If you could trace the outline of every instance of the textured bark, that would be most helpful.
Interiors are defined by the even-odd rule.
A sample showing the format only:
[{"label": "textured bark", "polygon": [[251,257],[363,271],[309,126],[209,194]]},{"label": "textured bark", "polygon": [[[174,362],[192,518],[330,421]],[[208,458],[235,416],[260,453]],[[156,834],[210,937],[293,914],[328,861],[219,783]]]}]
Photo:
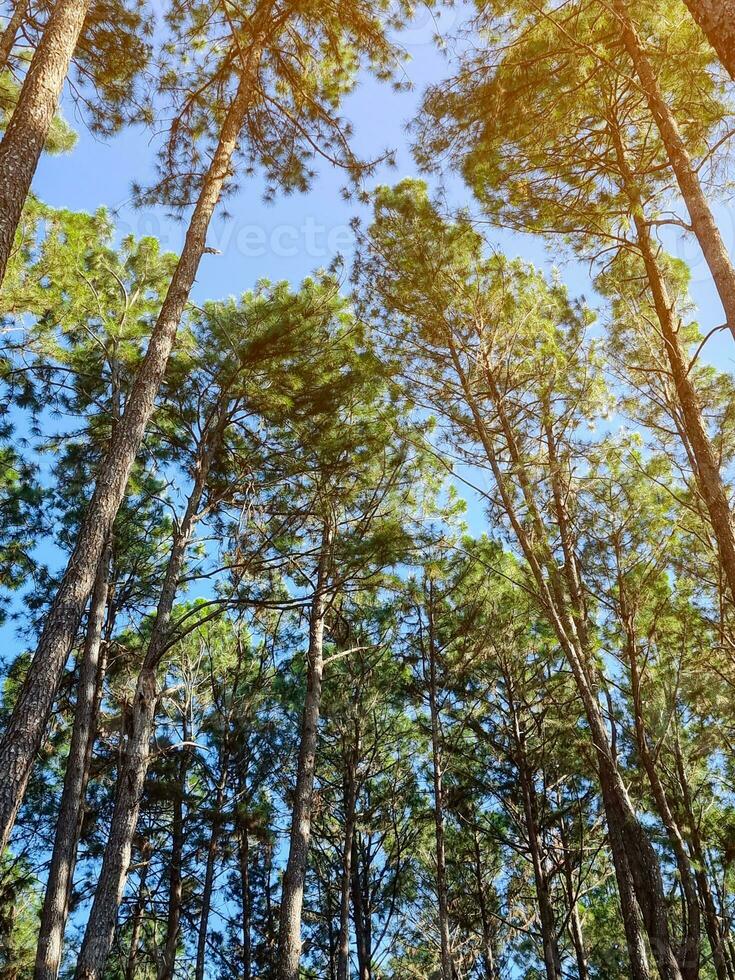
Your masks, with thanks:
[{"label": "textured bark", "polygon": [[279,930],[277,978],[281,980],[298,980],[301,951],[301,915],[311,833],[311,823],[318,729],[323,673],[323,640],[331,546],[331,530],[325,525],[323,532],[316,585],[310,609],[309,642],[307,657],[307,688],[301,726],[301,737],[292,814],[288,860],[283,878]]},{"label": "textured bark", "polygon": [[443,795],[443,754],[441,740],[441,726],[438,702],[436,637],[434,619],[434,592],[433,581],[428,581],[428,638],[427,648],[424,653],[429,669],[428,684],[431,732],[433,794],[435,842],[437,907],[440,942],[442,980],[453,980],[453,967],[451,951],[446,874],[444,802]]},{"label": "textured bark", "polygon": [[36,168],[54,117],[68,70],[89,6],[89,0],[57,0],[25,77],[20,96],[0,145],[0,283],[2,283],[13,245],[14,237]]},{"label": "textured bark", "polygon": [[735,81],[735,0],[684,0],[687,7],[717,53],[721,62],[731,76]]},{"label": "textured bark", "polygon": [[207,229],[230,169],[249,100],[248,87],[244,75],[222,127],[219,142],[191,218],[183,249],[124,412],[114,431],[110,448],[100,468],[95,487],[72,554],[47,618],[32,662],[0,744],[0,853],[5,847],[26,788],[33,762],[40,747],[57,689],[92,586],[102,550],[122,500],[129,475],[147,425],[206,242]]},{"label": "textured bark", "polygon": [[109,556],[109,546],[104,552],[98,568],[91,602],[77,688],[77,698],[73,728],[57,822],[51,861],[40,925],[34,976],[35,980],[56,980],[60,967],[77,851],[84,815],[84,803],[99,712],[102,683],[106,667],[106,656],[103,650],[102,636],[107,603]]},{"label": "textured bark", "polygon": [[126,742],[109,833],[105,848],[97,886],[76,968],[75,980],[98,980],[102,975],[113,942],[117,912],[125,890],[133,842],[148,765],[157,698],[156,672],[165,650],[169,627],[179,581],[213,458],[221,441],[225,418],[222,413],[204,438],[200,446],[193,485],[184,515],[176,529],[149,642],[138,678],[132,706],[131,732]]},{"label": "textured bark", "polygon": [[621,24],[623,40],[651,112],[656,122],[670,163],[689,214],[691,226],[708,265],[724,310],[729,329],[735,338],[735,270],[723,241],[674,116],[660,91],[657,80],[630,15],[626,0],[614,0],[614,8]]},{"label": "textured bark", "polygon": [[27,0],[18,0],[15,6],[12,14],[5,28],[0,36],[0,70],[3,70],[7,65],[14,46],[17,35],[25,17],[27,9]]}]

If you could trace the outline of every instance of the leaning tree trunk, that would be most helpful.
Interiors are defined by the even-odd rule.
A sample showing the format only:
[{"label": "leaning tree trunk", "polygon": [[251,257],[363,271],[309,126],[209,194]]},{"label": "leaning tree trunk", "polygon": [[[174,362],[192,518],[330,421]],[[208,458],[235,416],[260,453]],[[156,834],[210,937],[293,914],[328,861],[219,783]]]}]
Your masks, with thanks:
[{"label": "leaning tree trunk", "polygon": [[0,854],[8,841],[43,736],[61,676],[90,592],[100,557],[124,494],[127,481],[149,419],[206,242],[207,229],[230,169],[249,100],[249,79],[243,74],[235,97],[228,110],[218,144],[191,219],[183,249],[123,414],[113,433],[110,448],[100,468],[95,489],[77,537],[77,542],[47,617],[39,643],[0,745]]},{"label": "leaning tree trunk", "polygon": [[125,980],[136,980],[140,936],[142,929],[146,900],[147,879],[150,867],[152,848],[147,840],[141,850],[141,865],[139,885],[135,903],[131,917],[132,923],[129,949],[125,967]]},{"label": "leaning tree trunk", "polygon": [[0,285],[3,280],[13,245],[14,237],[36,168],[58,106],[61,93],[71,60],[88,11],[90,0],[57,0],[25,77],[19,98],[0,145]]},{"label": "leaning tree trunk", "polygon": [[298,980],[301,951],[301,919],[305,880],[310,842],[317,741],[323,671],[323,641],[331,547],[331,528],[324,526],[316,585],[311,605],[309,625],[309,643],[307,657],[307,687],[301,727],[301,736],[294,801],[292,810],[289,854],[283,879],[279,929],[277,980]]},{"label": "leaning tree trunk", "polygon": [[692,229],[699,243],[713,278],[731,333],[735,338],[735,271],[679,129],[677,121],[661,93],[655,73],[643,47],[629,12],[626,0],[614,0],[614,8],[620,22],[624,44],[637,76],[651,113],[658,127],[669,161],[688,211]]},{"label": "leaning tree trunk", "polygon": [[148,646],[138,678],[132,706],[131,732],[126,743],[117,789],[111,823],[93,902],[88,919],[75,973],[76,980],[98,980],[102,976],[113,941],[117,914],[126,884],[133,842],[149,759],[157,698],[156,674],[168,640],[170,621],[179,581],[213,459],[222,438],[226,416],[224,411],[204,438],[197,459],[194,482],[184,515],[176,530]]},{"label": "leaning tree trunk", "polygon": [[41,920],[34,975],[34,980],[56,980],[60,967],[78,844],[83,822],[85,797],[97,724],[106,657],[102,650],[102,633],[107,603],[109,546],[104,553],[97,572],[90,609],[77,689],[77,700],[72,734]]},{"label": "leaning tree trunk", "polygon": [[721,62],[731,76],[735,81],[735,0],[684,0],[688,9],[718,55]]},{"label": "leaning tree trunk", "polygon": [[4,30],[0,36],[0,71],[4,70],[7,65],[15,43],[18,32],[24,20],[27,8],[27,0],[17,0],[12,14]]}]

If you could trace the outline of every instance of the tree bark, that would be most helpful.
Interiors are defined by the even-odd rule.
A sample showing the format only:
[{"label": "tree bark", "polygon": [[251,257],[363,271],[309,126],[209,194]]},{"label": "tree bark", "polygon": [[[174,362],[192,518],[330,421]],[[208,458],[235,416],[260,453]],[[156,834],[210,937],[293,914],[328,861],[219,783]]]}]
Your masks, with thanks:
[{"label": "tree bark", "polygon": [[451,952],[446,873],[444,802],[443,797],[443,754],[441,740],[441,727],[437,686],[437,656],[434,614],[434,589],[433,582],[429,580],[427,597],[428,631],[428,647],[426,651],[429,671],[428,683],[431,733],[436,871],[437,906],[440,940],[442,980],[453,980],[454,971]]},{"label": "tree bark", "polygon": [[474,855],[474,871],[477,887],[477,898],[482,930],[482,957],[485,976],[485,980],[499,980],[494,957],[492,933],[483,880],[483,865],[478,834],[475,826],[473,833]]},{"label": "tree bark", "polygon": [[[562,811],[559,821],[560,840],[562,849],[563,872],[569,910],[569,930],[574,947],[577,966],[578,980],[589,980],[589,972],[588,959],[584,941],[581,919],[579,913],[577,892],[574,882],[573,867],[565,818]],[[561,812],[561,800],[559,800],[559,807]]]},{"label": "tree bark", "polygon": [[157,698],[156,673],[165,650],[169,627],[179,581],[213,458],[221,441],[226,415],[220,410],[219,416],[205,435],[200,446],[193,485],[182,520],[176,529],[154,622],[133,698],[131,729],[125,748],[108,838],[104,853],[97,886],[75,972],[75,980],[100,980],[113,942],[117,914],[127,880],[132,846],[148,765]]},{"label": "tree bark", "polygon": [[228,175],[249,101],[249,80],[243,75],[236,95],[228,111],[212,162],[205,179],[187,231],[185,244],[148,345],[148,349],[121,418],[114,431],[109,451],[101,465],[94,492],[78,534],[77,542],[44,625],[38,646],[0,744],[0,854],[6,845],[25,792],[32,765],[42,741],[60,679],[92,586],[102,550],[124,495],[127,480],[149,419],[205,245],[208,226]]},{"label": "tree bark", "polygon": [[323,640],[332,537],[332,530],[326,523],[323,530],[316,585],[311,604],[309,627],[309,643],[307,657],[307,688],[301,727],[301,739],[291,823],[289,854],[283,879],[279,928],[277,980],[298,980],[301,951],[301,915],[311,833],[311,820],[323,668]]},{"label": "tree bark", "polygon": [[18,101],[0,145],[0,285],[3,280],[13,245],[15,234],[37,165],[58,106],[63,86],[91,0],[57,0],[25,77]]},{"label": "tree bark", "polygon": [[621,25],[624,44],[660,133],[670,163],[689,214],[692,229],[699,243],[713,278],[731,333],[735,338],[735,271],[702,188],[675,118],[661,92],[651,64],[642,45],[625,0],[614,0],[614,8]]},{"label": "tree bark", "polygon": [[695,20],[706,36],[733,80],[735,80],[735,0],[683,0]]},{"label": "tree bark", "polygon": [[106,667],[106,649],[101,642],[108,595],[108,577],[110,550],[108,545],[99,564],[92,596],[77,688],[77,698],[73,728],[41,919],[34,976],[35,980],[56,980],[60,967],[77,851],[84,815],[84,804],[98,719],[102,685]]},{"label": "tree bark", "polygon": [[18,32],[24,20],[28,5],[27,0],[17,0],[12,14],[5,28],[0,36],[0,71],[4,70],[8,64],[15,42]]}]

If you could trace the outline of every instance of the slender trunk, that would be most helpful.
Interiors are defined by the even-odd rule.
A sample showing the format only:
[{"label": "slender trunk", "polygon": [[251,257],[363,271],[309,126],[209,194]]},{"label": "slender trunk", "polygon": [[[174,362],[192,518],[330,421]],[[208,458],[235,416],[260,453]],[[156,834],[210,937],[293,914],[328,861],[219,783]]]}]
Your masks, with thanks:
[{"label": "slender trunk", "polygon": [[109,545],[104,552],[97,571],[90,608],[77,688],[77,699],[71,740],[40,926],[34,975],[35,980],[56,980],[60,967],[77,851],[84,815],[84,804],[98,719],[102,685],[106,664],[106,649],[101,641],[108,595]]},{"label": "slender trunk", "polygon": [[367,912],[360,875],[359,846],[358,837],[359,833],[356,828],[353,833],[351,866],[352,870],[352,894],[353,916],[358,965],[358,980],[371,980],[372,972],[372,959],[367,918]]},{"label": "slender trunk", "polygon": [[33,660],[0,744],[0,854],[5,848],[26,788],[33,762],[39,750],[66,660],[93,584],[97,565],[125,491],[128,476],[135,459],[161,383],[176,334],[205,245],[207,229],[230,168],[249,100],[249,81],[243,73],[236,95],[227,113],[218,144],[190,222],[183,249],[124,412],[113,433],[110,448],[100,468],[95,489],[77,537],[77,542],[46,620]]},{"label": "slender trunk", "polygon": [[289,854],[283,879],[279,929],[277,980],[298,980],[301,951],[301,918],[310,839],[317,742],[323,671],[323,640],[331,546],[331,529],[324,525],[316,586],[311,604],[309,628],[309,644],[307,656],[307,687],[301,727],[301,740],[291,821]]},{"label": "slender trunk", "polygon": [[143,914],[145,907],[145,896],[152,849],[151,845],[146,841],[142,849],[141,856],[142,864],[138,891],[132,915],[132,922],[129,951],[125,969],[125,980],[136,980],[138,951],[143,919]]},{"label": "slender trunk", "polygon": [[649,108],[659,130],[670,163],[689,214],[692,229],[698,241],[710,270],[731,332],[735,338],[735,271],[681,134],[676,120],[661,92],[652,66],[642,45],[629,11],[627,0],[614,0],[613,6],[621,25],[623,42],[638,78]]},{"label": "slender trunk", "polygon": [[337,980],[349,980],[350,933],[350,894],[352,857],[356,810],[356,773],[359,750],[359,735],[356,722],[355,743],[348,748],[343,794],[345,819],[340,890],[340,922],[337,961]]},{"label": "slender trunk", "polygon": [[[575,887],[573,866],[565,818],[562,812],[559,822],[559,829],[562,852],[562,862],[565,886],[569,911],[569,930],[574,947],[577,966],[578,980],[589,980],[589,973],[588,960],[584,940],[581,919],[579,913],[577,891]],[[561,811],[561,800],[558,801]]]},{"label": "slender trunk", "polygon": [[690,790],[677,733],[674,738],[674,754],[678,779],[681,788],[685,827],[688,831],[688,841],[693,857],[697,884],[702,902],[706,929],[712,953],[713,961],[718,980],[735,980],[735,970],[725,945],[727,930],[723,928],[715,903],[709,879],[705,850],[693,809]]},{"label": "slender trunk", "polygon": [[584,708],[597,758],[597,766],[626,933],[632,980],[647,980],[649,973],[638,918],[640,912],[663,980],[681,980],[668,929],[667,910],[658,858],[636,814],[612,752],[597,694],[594,661],[585,642],[586,632],[579,634],[580,610],[569,612],[567,594],[559,577],[558,565],[547,544],[547,532],[538,510],[532,481],[525,468],[514,430],[504,410],[504,402],[486,355],[483,376],[506,442],[511,466],[528,508],[531,534],[521,518],[496,452],[494,438],[487,429],[483,412],[478,404],[451,337],[449,337],[450,353],[497,486],[503,506],[537,585],[540,599],[570,667]]},{"label": "slender trunk", "polygon": [[428,600],[428,658],[429,676],[428,680],[431,732],[435,838],[437,906],[440,939],[442,980],[453,980],[454,973],[451,953],[446,874],[445,839],[445,826],[443,800],[443,756],[441,740],[441,725],[437,693],[437,666],[436,639],[434,619],[434,593],[433,582],[429,581]]},{"label": "slender trunk", "polygon": [[562,980],[561,958],[557,941],[555,920],[548,876],[545,865],[544,848],[538,821],[538,804],[533,775],[528,762],[525,734],[520,725],[512,683],[506,674],[509,692],[508,700],[513,724],[513,734],[516,747],[516,761],[520,783],[527,834],[534,875],[534,879],[540,920],[544,962],[547,980]]},{"label": "slender trunk", "polygon": [[475,826],[473,833],[474,855],[474,873],[477,886],[477,898],[482,930],[482,957],[485,976],[485,980],[499,980],[495,964],[492,937],[492,933],[483,880],[483,865],[478,834]]},{"label": "slender trunk", "polygon": [[195,970],[195,980],[204,980],[207,935],[208,923],[210,914],[219,839],[222,825],[221,812],[224,804],[227,781],[227,771],[229,753],[224,749],[220,759],[221,773],[213,809],[212,826],[207,852],[207,857],[202,895],[202,906],[198,930],[197,951]]},{"label": "slender trunk", "polygon": [[151,635],[138,679],[132,705],[131,729],[125,748],[108,838],[104,853],[97,886],[76,968],[75,980],[97,980],[102,975],[113,941],[117,913],[126,884],[132,846],[145,779],[148,770],[150,746],[157,700],[156,675],[161,658],[165,652],[169,626],[179,580],[205,488],[212,460],[222,437],[226,417],[223,412],[205,435],[199,450],[194,482],[183,518],[176,529]]},{"label": "slender trunk", "polygon": [[15,234],[37,165],[58,106],[63,86],[89,7],[90,0],[57,0],[30,64],[17,102],[0,145],[0,283],[2,283],[13,246]]},{"label": "slender trunk", "polygon": [[[189,759],[187,747],[181,749],[178,770],[178,781],[173,802],[172,843],[169,870],[168,904],[166,934],[162,959],[157,972],[157,980],[173,980],[180,930],[183,894],[184,813],[184,800],[186,792]],[[183,742],[188,742],[188,727],[185,719],[183,731]]]},{"label": "slender trunk", "polygon": [[238,836],[239,863],[241,886],[242,920],[243,964],[243,980],[251,980],[252,972],[251,905],[249,842],[247,826],[243,824],[240,828]]},{"label": "slender trunk", "polygon": [[710,42],[730,76],[735,80],[735,0],[683,0],[695,20]]},{"label": "slender trunk", "polygon": [[673,308],[656,256],[644,213],[639,189],[629,165],[618,126],[613,123],[612,130],[624,190],[630,200],[639,248],[641,253],[678,401],[682,414],[685,433],[694,457],[697,486],[707,509],[731,599],[735,599],[735,537],[728,496],[722,478],[716,455],[707,432],[697,394],[691,380],[690,374],[679,339]]},{"label": "slender trunk", "polygon": [[12,14],[5,28],[0,36],[0,71],[5,69],[9,61],[15,42],[19,30],[26,15],[28,0],[17,0]]}]

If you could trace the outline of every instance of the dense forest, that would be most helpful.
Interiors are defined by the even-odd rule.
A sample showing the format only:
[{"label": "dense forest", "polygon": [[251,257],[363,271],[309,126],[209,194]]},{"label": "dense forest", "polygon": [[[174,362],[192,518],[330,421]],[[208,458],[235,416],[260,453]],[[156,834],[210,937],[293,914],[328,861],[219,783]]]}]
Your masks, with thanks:
[{"label": "dense forest", "polygon": [[[427,3],[435,78],[414,87],[403,37],[420,12],[405,0],[18,0],[4,6],[0,50],[0,605],[3,634],[0,717],[0,980],[105,980],[735,980],[735,269],[729,248],[735,126],[735,3],[731,0],[475,0],[474,4]],[[267,278],[240,264],[240,277],[203,299],[215,221],[252,193],[287,206],[328,179],[354,212],[350,244],[294,282],[273,257]],[[126,176],[134,208],[161,208],[182,222],[181,248],[119,228],[114,211],[55,207],[37,193],[38,170],[74,155],[80,131],[106,142],[144,134],[151,156]],[[415,112],[404,124],[410,173],[392,166],[392,148],[367,147],[349,100],[365,84],[387,93],[377,112],[412,88]],[[695,284],[684,251],[699,261]]]}]

